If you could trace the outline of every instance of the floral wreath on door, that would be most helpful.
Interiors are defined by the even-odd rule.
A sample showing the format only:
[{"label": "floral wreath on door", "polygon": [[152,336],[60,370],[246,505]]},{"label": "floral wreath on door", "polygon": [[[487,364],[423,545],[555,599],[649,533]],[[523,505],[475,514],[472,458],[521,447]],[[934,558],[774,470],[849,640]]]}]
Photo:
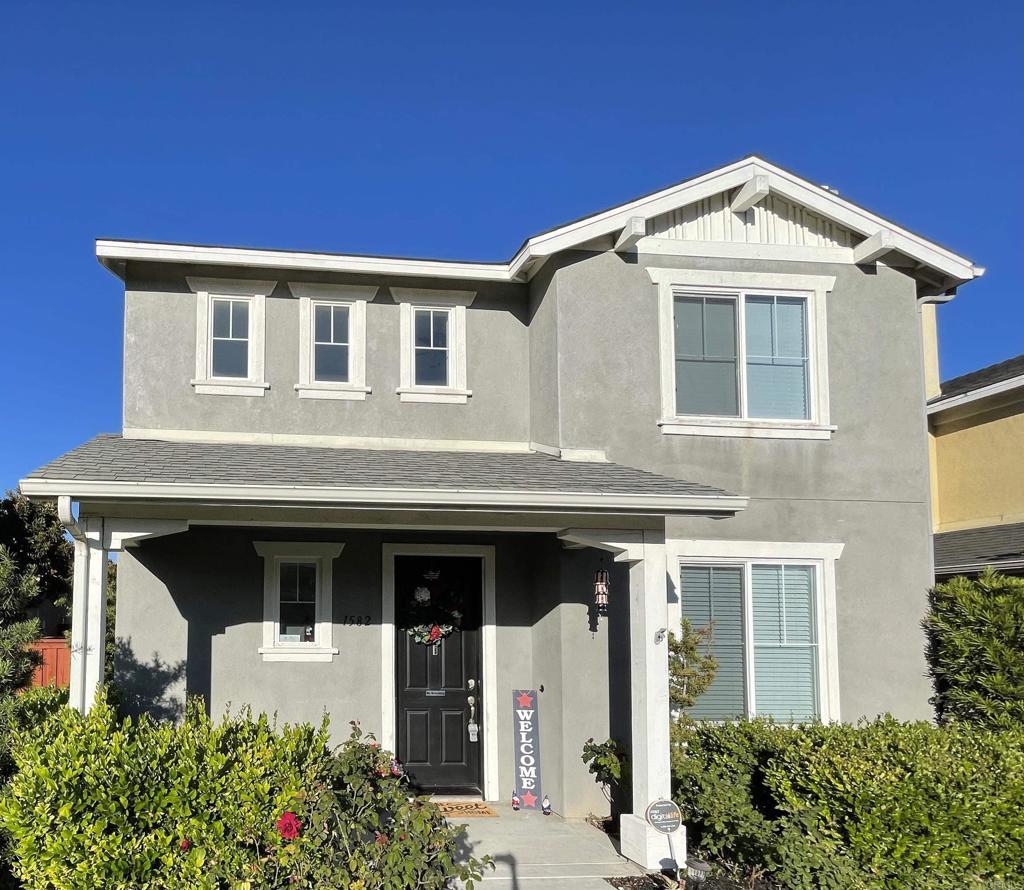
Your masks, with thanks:
[{"label": "floral wreath on door", "polygon": [[463,614],[461,610],[461,599],[455,591],[447,589],[440,582],[440,570],[429,569],[423,573],[423,582],[414,589],[411,601],[406,604],[402,625],[405,631],[415,642],[425,645],[435,645],[461,628]]}]

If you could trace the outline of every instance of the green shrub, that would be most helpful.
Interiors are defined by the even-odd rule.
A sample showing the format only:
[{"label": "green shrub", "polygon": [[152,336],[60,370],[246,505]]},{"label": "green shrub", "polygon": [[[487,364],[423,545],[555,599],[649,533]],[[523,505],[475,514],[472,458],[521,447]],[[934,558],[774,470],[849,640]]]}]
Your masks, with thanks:
[{"label": "green shrub", "polygon": [[456,834],[429,802],[408,799],[404,779],[391,774],[392,758],[354,728],[350,740],[334,754],[329,750],[327,724],[276,727],[264,716],[241,715],[211,722],[197,702],[190,703],[182,725],[119,719],[102,695],[86,717],[66,709],[34,733],[16,733],[15,761],[19,769],[0,807],[0,820],[14,842],[14,870],[28,888],[166,888],[403,887],[410,875],[423,887],[444,887],[451,876],[471,878],[479,874],[479,863],[455,865]]},{"label": "green shrub", "polygon": [[985,881],[1020,885],[1024,874],[1024,731],[993,731],[964,725],[937,727],[925,723],[905,724],[887,718],[857,726],[841,725],[779,726],[760,720],[721,725],[703,724],[679,727],[673,734],[674,795],[682,810],[693,846],[714,858],[722,858],[752,870],[763,869],[783,888],[936,888],[978,886]]},{"label": "green shrub", "polygon": [[[41,726],[67,704],[67,690],[51,686],[30,688],[17,695],[0,697],[0,788],[6,784],[14,774],[13,739],[16,733],[32,731]],[[0,831],[0,890],[6,890],[20,886],[11,873],[12,852],[7,834]]]},{"label": "green shrub", "polygon": [[923,623],[928,637],[927,655],[935,691],[932,701],[940,720],[965,720],[992,726],[1024,726],[1024,579],[1000,575],[988,569],[977,579],[956,577],[938,585],[930,592],[930,612]]}]

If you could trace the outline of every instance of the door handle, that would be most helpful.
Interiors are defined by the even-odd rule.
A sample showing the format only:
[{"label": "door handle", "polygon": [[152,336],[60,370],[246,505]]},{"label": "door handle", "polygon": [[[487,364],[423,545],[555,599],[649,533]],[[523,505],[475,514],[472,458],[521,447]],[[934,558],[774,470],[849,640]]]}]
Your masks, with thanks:
[{"label": "door handle", "polygon": [[475,722],[476,708],[476,700],[474,696],[471,695],[467,697],[467,702],[469,706],[470,710],[469,720],[470,724]]}]

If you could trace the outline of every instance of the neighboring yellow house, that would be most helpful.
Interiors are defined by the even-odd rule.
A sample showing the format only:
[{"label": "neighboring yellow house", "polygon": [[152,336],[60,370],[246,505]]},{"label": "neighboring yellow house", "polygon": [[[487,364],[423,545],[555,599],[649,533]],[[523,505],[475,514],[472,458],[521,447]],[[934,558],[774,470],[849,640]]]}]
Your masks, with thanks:
[{"label": "neighboring yellow house", "polygon": [[1024,354],[938,384],[934,344],[934,307],[925,307],[931,311],[925,316],[925,354],[932,360],[928,362],[928,408],[931,454],[932,506],[935,540],[935,568],[937,579],[959,574],[976,574],[989,565],[1011,574],[1024,574]]}]

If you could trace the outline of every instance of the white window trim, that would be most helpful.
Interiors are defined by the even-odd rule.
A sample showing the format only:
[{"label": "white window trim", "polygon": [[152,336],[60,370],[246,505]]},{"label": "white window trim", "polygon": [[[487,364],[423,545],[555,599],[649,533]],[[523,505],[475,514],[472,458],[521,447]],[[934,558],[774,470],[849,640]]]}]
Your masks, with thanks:
[{"label": "white window trim", "polygon": [[[265,379],[265,299],[276,287],[277,281],[186,277],[186,281],[190,289],[197,294],[196,329],[196,354],[195,377],[190,382],[197,394],[263,397],[269,386]],[[211,303],[215,297],[235,300],[246,299],[249,303],[248,360],[248,376],[244,378],[217,378],[212,376],[211,326],[212,322]]]},{"label": "white window trim", "polygon": [[[830,421],[827,344],[826,297],[835,285],[835,276],[796,275],[779,273],[756,273],[660,268],[648,268],[647,272],[659,290],[659,334],[661,381],[661,417],[658,423],[664,434],[786,439],[829,439],[836,428]],[[735,418],[676,414],[675,390],[674,290],[684,290],[695,294],[736,295],[740,292],[758,291],[775,295],[800,295],[807,297],[807,322],[809,401],[812,417],[808,421]],[[737,338],[742,343],[745,313],[743,303],[737,300]]]},{"label": "white window trim", "polygon": [[[364,400],[372,389],[366,385],[366,304],[374,299],[379,288],[375,286],[367,286],[293,282],[288,282],[289,289],[299,300],[299,381],[294,387],[300,399]],[[324,382],[314,380],[313,322],[315,305],[346,305],[349,309],[349,380],[345,382]]]},{"label": "white window trim", "polygon": [[670,626],[681,627],[681,592],[679,588],[679,572],[683,565],[729,565],[742,567],[744,572],[744,655],[746,667],[745,699],[748,716],[753,717],[756,710],[754,676],[751,567],[755,565],[809,565],[814,567],[817,599],[818,709],[822,722],[838,722],[841,718],[839,691],[838,646],[835,564],[846,546],[841,543],[815,543],[687,540],[669,539],[666,543],[668,565],[675,568],[670,577],[676,596],[669,606]]},{"label": "white window trim", "polygon": [[[392,287],[392,297],[400,304],[400,384],[396,391],[402,402],[427,402],[447,404],[466,404],[472,393],[467,384],[466,309],[475,299],[476,291],[419,289]],[[449,385],[444,387],[414,385],[414,309],[438,309],[450,311],[448,358],[448,375]]]},{"label": "white window trim", "polygon": [[[257,541],[252,544],[264,563],[264,599],[263,644],[258,650],[264,662],[330,662],[339,650],[332,646],[333,630],[333,562],[344,549],[343,543],[279,542]],[[298,559],[317,562],[316,642],[312,643],[279,643],[277,631],[280,611],[279,594],[280,562]]]}]

